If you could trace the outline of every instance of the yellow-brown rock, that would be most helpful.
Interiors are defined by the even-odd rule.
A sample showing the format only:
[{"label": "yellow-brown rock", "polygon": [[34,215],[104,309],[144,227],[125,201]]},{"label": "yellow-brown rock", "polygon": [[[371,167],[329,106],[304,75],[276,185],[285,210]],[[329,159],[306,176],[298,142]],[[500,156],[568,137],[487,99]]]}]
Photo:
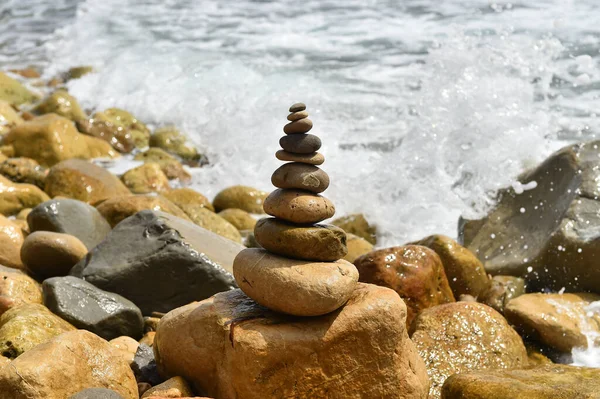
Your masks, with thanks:
[{"label": "yellow-brown rock", "polygon": [[274,186],[283,189],[293,189],[306,190],[315,193],[320,193],[324,191],[328,188],[330,181],[329,176],[321,169],[316,166],[295,162],[291,162],[283,165],[276,170],[271,177],[271,181]]},{"label": "yellow-brown rock", "polygon": [[291,259],[272,254],[263,249],[252,248],[241,251],[235,259],[233,266],[233,273],[239,287],[251,298],[260,304],[272,310],[297,316],[318,316],[332,312],[338,309],[351,297],[358,282],[358,272],[352,264],[341,259],[334,262],[314,262]]},{"label": "yellow-brown rock", "polygon": [[272,253],[295,259],[301,259],[327,262],[341,259],[347,254],[346,235],[343,230],[331,225],[319,224],[304,226],[290,223],[274,218],[263,218],[257,222],[254,231],[254,235],[258,244]]},{"label": "yellow-brown rock", "polygon": [[180,188],[171,190],[162,194],[166,198],[176,205],[189,215],[194,212],[197,207],[205,207],[214,212],[214,208],[211,203],[205,196],[194,190],[189,188]]},{"label": "yellow-brown rock", "polygon": [[425,246],[435,251],[442,261],[443,266],[451,288],[455,297],[457,298],[464,294],[471,295],[476,298],[481,298],[488,290],[491,284],[483,265],[473,253],[450,238],[442,235],[433,235],[412,244]]},{"label": "yellow-brown rock", "polygon": [[0,215],[0,265],[6,266],[10,268],[21,269],[24,267],[20,257],[20,252],[24,239],[24,235],[21,228],[16,224],[2,215]]},{"label": "yellow-brown rock", "polygon": [[0,266],[0,316],[10,309],[17,306],[28,303],[33,303],[42,304],[42,293],[38,283],[30,277],[20,271],[6,267]]},{"label": "yellow-brown rock", "polygon": [[1,136],[7,133],[15,126],[24,122],[24,121],[21,117],[16,111],[8,102],[0,100],[0,136]]},{"label": "yellow-brown rock", "polygon": [[259,306],[239,290],[220,293],[199,303],[191,304],[172,311],[162,318],[158,328],[154,347],[158,365],[165,376],[182,376],[199,391],[211,397],[222,399],[261,399],[275,397],[346,399],[409,399],[426,397],[429,384],[423,364],[406,332],[405,326],[406,308],[396,293],[389,289],[360,283],[346,305],[333,313],[308,319],[281,315]]},{"label": "yellow-brown rock", "polygon": [[18,105],[25,103],[29,103],[37,100],[38,96],[31,92],[20,83],[16,80],[11,78],[3,72],[0,72],[0,100],[8,102],[9,104]]},{"label": "yellow-brown rock", "polygon": [[491,370],[477,371],[451,376],[444,385],[442,392],[442,399],[573,399],[577,398],[586,399],[598,398],[600,390],[600,370],[596,368],[579,367],[564,365],[545,365],[540,367],[512,369],[508,370]]},{"label": "yellow-brown rock", "polygon": [[341,228],[347,233],[350,233],[363,238],[375,246],[376,242],[376,235],[377,233],[376,228],[367,221],[363,214],[352,214],[335,219],[330,223]]},{"label": "yellow-brown rock", "polygon": [[150,133],[146,125],[137,119],[130,113],[124,110],[116,108],[111,108],[101,112],[96,112],[92,117],[95,121],[99,121],[107,123],[114,127],[115,129],[127,131],[133,141],[134,145],[138,148],[143,148],[147,147],[149,143]]},{"label": "yellow-brown rock", "polygon": [[145,163],[150,162],[158,163],[168,179],[178,179],[181,181],[188,181],[191,179],[191,175],[185,170],[183,166],[176,158],[160,148],[152,147],[144,152],[138,154],[133,158],[136,160],[144,161]]},{"label": "yellow-brown rock", "polygon": [[112,198],[105,201],[98,205],[97,209],[100,213],[109,223],[113,227],[126,218],[133,215],[142,210],[149,210],[160,211],[168,213],[186,220],[191,220],[183,211],[170,201],[162,196],[140,195],[125,195]]},{"label": "yellow-brown rock", "polygon": [[0,174],[0,214],[8,216],[14,215],[26,208],[32,208],[50,199],[47,194],[43,192],[40,188],[31,184],[19,183],[14,183]]},{"label": "yellow-brown rock", "polygon": [[391,288],[396,291],[406,303],[408,309],[407,326],[410,326],[414,318],[423,310],[434,306],[451,302],[455,300],[449,285],[439,256],[432,250],[423,246],[410,245],[406,246],[393,247],[370,252],[356,259],[354,263],[360,272],[360,281]]},{"label": "yellow-brown rock", "polygon": [[288,162],[297,162],[306,164],[311,165],[320,165],[324,163],[325,159],[321,153],[317,152],[306,154],[298,154],[289,152],[282,150],[280,150],[275,153],[277,159]]},{"label": "yellow-brown rock", "polygon": [[56,91],[47,97],[32,110],[33,113],[38,114],[46,114],[53,113],[61,116],[73,121],[81,120],[86,118],[86,115],[81,108],[77,100],[66,91],[61,89]]},{"label": "yellow-brown rock", "polygon": [[174,154],[191,163],[195,164],[199,162],[201,157],[196,148],[189,144],[187,138],[174,127],[164,127],[156,130],[150,138],[150,146],[160,148],[172,154]]},{"label": "yellow-brown rock", "polygon": [[148,332],[144,334],[144,336],[140,339],[139,343],[147,345],[151,347],[154,345],[154,339],[156,332],[154,331],[148,331]]},{"label": "yellow-brown rock", "polygon": [[108,342],[88,331],[79,330],[62,334],[55,338],[30,350],[11,362],[9,367],[0,368],[0,390],[6,399],[65,399],[86,388],[93,387],[101,387],[113,390],[125,399],[139,399],[135,377],[130,367],[111,346]]},{"label": "yellow-brown rock", "polygon": [[16,156],[21,156],[34,159],[43,166],[52,166],[62,161],[73,158],[88,159],[102,157],[117,157],[118,153],[106,142],[100,139],[82,134],[78,132],[71,121],[55,114],[47,114],[18,125],[5,136],[4,143],[11,144],[14,148]]},{"label": "yellow-brown rock", "polygon": [[50,312],[46,307],[40,304],[32,303],[26,303],[7,310],[0,318],[0,354],[6,357],[13,359],[19,356],[37,345],[46,342],[56,336],[65,332],[75,330],[73,326],[64,320]]},{"label": "yellow-brown rock", "polygon": [[10,72],[13,73],[17,74],[25,78],[29,79],[40,78],[41,76],[39,72],[35,67],[30,66],[25,68],[19,69],[11,69]]},{"label": "yellow-brown rock", "polygon": [[2,162],[0,160],[0,174],[6,177],[10,180],[17,183],[23,183],[32,184],[43,189],[45,185],[45,181],[48,171],[39,165],[35,160],[29,158],[22,157],[18,158],[11,158],[7,159]]},{"label": "yellow-brown rock", "polygon": [[168,179],[161,169],[160,165],[156,163],[147,163],[127,171],[122,177],[122,181],[130,190],[133,194],[144,194],[154,192],[160,192],[169,190],[170,187]]},{"label": "yellow-brown rock", "polygon": [[213,206],[217,212],[230,208],[238,208],[250,213],[260,214],[264,213],[263,208],[263,203],[268,194],[268,193],[251,187],[238,185],[236,186],[228,187],[217,194],[213,201]]},{"label": "yellow-brown rock", "polygon": [[508,321],[530,338],[535,338],[544,344],[563,352],[571,352],[572,348],[580,347],[584,348],[588,346],[586,334],[600,336],[600,314],[593,312],[589,312],[586,308],[593,302],[600,301],[600,295],[581,293],[551,294],[533,293],[523,295],[511,300],[505,308],[505,315]]},{"label": "yellow-brown rock", "polygon": [[346,260],[352,263],[359,257],[372,251],[374,246],[366,240],[353,234],[346,233],[346,237],[347,235],[346,245],[348,249],[348,252],[344,258]]},{"label": "yellow-brown rock", "polygon": [[164,382],[151,388],[143,394],[141,398],[143,399],[151,397],[170,398],[179,398],[192,397],[193,393],[188,383],[181,377],[178,376],[171,378]]},{"label": "yellow-brown rock", "polygon": [[225,219],[206,208],[202,206],[198,206],[193,208],[189,207],[186,208],[186,213],[193,222],[199,226],[238,243],[242,243],[242,238],[237,228]]},{"label": "yellow-brown rock", "polygon": [[71,159],[62,162],[51,168],[47,177],[45,191],[52,197],[60,196],[75,199],[92,204],[96,204],[100,201],[110,198],[130,194],[129,189],[115,176],[103,168],[87,161],[76,159]]},{"label": "yellow-brown rock", "polygon": [[109,342],[117,351],[125,361],[129,364],[133,362],[136,352],[140,344],[139,342],[132,338],[127,336],[123,336],[112,339]]},{"label": "yellow-brown rock", "polygon": [[518,277],[510,276],[496,275],[491,280],[491,285],[487,292],[486,291],[478,301],[492,307],[499,312],[503,314],[506,306],[511,300],[521,295],[525,294],[525,280]]},{"label": "yellow-brown rock", "polygon": [[76,121],[77,128],[81,133],[98,138],[107,142],[116,150],[122,153],[130,153],[135,147],[134,140],[129,130],[121,126],[118,126],[109,121],[105,120],[91,118],[87,118]]},{"label": "yellow-brown rock", "polygon": [[270,215],[293,223],[302,224],[308,224],[317,223],[329,218],[335,214],[335,208],[332,202],[328,199],[322,196],[307,191],[287,189],[277,189],[270,194],[265,200],[263,206],[265,212]]},{"label": "yellow-brown rock", "polygon": [[33,275],[43,280],[47,278],[67,275],[73,266],[83,258],[88,252],[87,247],[77,238],[71,235],[60,233],[45,231],[37,231],[27,236],[21,248],[21,259],[27,270]]},{"label": "yellow-brown rock", "polygon": [[477,370],[524,367],[528,365],[527,353],[520,336],[515,332],[501,315],[488,306],[474,302],[455,302],[426,309],[416,318],[413,333],[411,337],[426,365],[432,383],[429,394],[430,399],[440,399],[442,386],[447,378],[454,374]]},{"label": "yellow-brown rock", "polygon": [[248,212],[235,208],[228,208],[218,213],[219,216],[226,220],[234,226],[239,231],[249,230],[253,230],[256,224],[257,220],[251,216]]}]

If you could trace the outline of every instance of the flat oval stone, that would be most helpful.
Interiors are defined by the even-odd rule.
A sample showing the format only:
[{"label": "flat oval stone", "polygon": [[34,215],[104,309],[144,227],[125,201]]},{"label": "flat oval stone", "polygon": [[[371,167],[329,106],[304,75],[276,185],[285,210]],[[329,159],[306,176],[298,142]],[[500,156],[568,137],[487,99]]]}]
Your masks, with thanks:
[{"label": "flat oval stone", "polygon": [[309,115],[307,111],[301,111],[297,112],[294,112],[288,115],[287,119],[290,121],[294,121],[302,119],[307,118]]},{"label": "flat oval stone", "polygon": [[289,112],[296,112],[303,111],[306,109],[306,105],[303,103],[299,102],[294,104],[289,108]]},{"label": "flat oval stone", "polygon": [[300,226],[274,218],[264,218],[257,222],[254,231],[256,241],[264,248],[270,252],[291,258],[319,261],[332,261],[340,259],[347,255],[346,236],[344,231],[334,226],[317,224],[310,226]]},{"label": "flat oval stone", "polygon": [[335,208],[332,202],[328,199],[317,194],[302,190],[290,189],[277,189],[270,194],[265,200],[263,206],[266,213],[270,215],[293,223],[304,224],[316,223],[332,217],[335,213]]},{"label": "flat oval stone", "polygon": [[358,279],[358,272],[352,263],[342,260],[326,263],[314,263],[281,257],[270,253],[262,249],[245,249],[238,254],[234,262],[233,269],[234,276],[239,286],[245,294],[260,304],[275,311],[298,316],[316,316],[326,314],[334,311],[346,303],[356,287]]},{"label": "flat oval stone", "polygon": [[287,135],[282,137],[279,141],[280,146],[286,151],[293,153],[300,154],[310,154],[316,152],[321,146],[321,142],[320,138],[314,135],[310,134],[295,134],[293,135]]},{"label": "flat oval stone", "polygon": [[326,190],[330,182],[329,176],[322,170],[316,166],[294,162],[284,164],[275,171],[271,177],[271,181],[274,186],[284,189],[301,189],[310,191],[314,193],[320,193]]},{"label": "flat oval stone", "polygon": [[297,120],[289,123],[285,125],[283,130],[287,134],[293,134],[306,133],[311,130],[313,126],[313,121],[307,118]]},{"label": "flat oval stone", "polygon": [[277,159],[284,161],[298,162],[307,164],[316,165],[320,165],[324,163],[325,157],[320,153],[316,152],[308,154],[296,154],[282,150],[280,150],[275,153]]}]

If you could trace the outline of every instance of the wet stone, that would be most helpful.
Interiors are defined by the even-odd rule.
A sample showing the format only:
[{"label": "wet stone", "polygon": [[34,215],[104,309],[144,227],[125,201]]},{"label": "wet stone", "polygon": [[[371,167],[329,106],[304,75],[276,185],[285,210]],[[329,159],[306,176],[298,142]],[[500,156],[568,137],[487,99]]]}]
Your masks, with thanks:
[{"label": "wet stone", "polygon": [[299,112],[295,112],[288,115],[287,119],[290,121],[294,121],[306,118],[309,116],[307,111],[299,111]]},{"label": "wet stone", "polygon": [[307,118],[302,119],[291,122],[284,126],[284,132],[287,134],[293,134],[306,133],[311,130],[313,126],[313,122]]},{"label": "wet stone", "polygon": [[280,145],[285,151],[297,154],[311,154],[315,152],[320,149],[322,144],[320,139],[318,136],[310,134],[298,134],[294,135],[287,135],[280,138],[279,143]]},{"label": "wet stone", "polygon": [[319,165],[323,164],[325,160],[324,156],[320,153],[316,152],[308,154],[296,154],[282,150],[276,151],[276,158],[282,161],[298,162],[313,165]]},{"label": "wet stone", "polygon": [[298,102],[300,103],[295,103],[289,108],[289,112],[298,112],[303,111],[306,109],[306,105],[304,103]]}]

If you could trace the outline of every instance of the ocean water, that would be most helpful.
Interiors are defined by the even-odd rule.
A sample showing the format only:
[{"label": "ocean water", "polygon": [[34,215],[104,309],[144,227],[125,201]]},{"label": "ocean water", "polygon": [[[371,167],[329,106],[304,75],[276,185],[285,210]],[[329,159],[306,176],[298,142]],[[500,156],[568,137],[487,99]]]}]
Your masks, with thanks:
[{"label": "ocean water", "polygon": [[495,191],[514,182],[517,175],[565,144],[596,138],[600,130],[600,32],[598,0],[539,0],[505,1],[471,0],[315,0],[297,1],[240,0],[235,2],[214,0],[0,0],[0,67],[41,65],[47,78],[73,65],[93,65],[98,72],[70,83],[69,90],[90,110],[116,106],[125,108],[152,125],[174,124],[183,129],[211,160],[211,166],[195,171],[193,186],[210,198],[226,185],[245,184],[271,191],[270,174],[279,164],[274,157],[290,103],[305,101],[315,125],[312,132],[321,137],[326,161],[323,167],[333,182],[325,194],[335,202],[338,215],[361,211],[378,226],[381,246],[399,244],[437,232],[455,237],[458,216],[481,217],[494,203]]}]

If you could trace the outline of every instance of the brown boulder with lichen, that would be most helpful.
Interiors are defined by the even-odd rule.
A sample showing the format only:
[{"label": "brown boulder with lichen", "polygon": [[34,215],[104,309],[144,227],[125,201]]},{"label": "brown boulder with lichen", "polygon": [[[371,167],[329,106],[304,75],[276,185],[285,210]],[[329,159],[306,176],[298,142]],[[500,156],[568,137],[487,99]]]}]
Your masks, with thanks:
[{"label": "brown boulder with lichen", "polygon": [[414,318],[423,310],[430,307],[455,301],[444,271],[440,257],[432,250],[423,246],[411,245],[394,247],[373,251],[362,256],[354,261],[360,275],[359,281],[391,288],[396,291],[406,303],[408,310],[407,324],[409,327]]},{"label": "brown boulder with lichen", "polygon": [[429,393],[429,399],[440,399],[441,389],[445,380],[453,374],[476,370],[503,368],[507,369],[526,366],[528,362],[527,352],[520,336],[512,329],[503,316],[488,306],[474,302],[457,302],[425,309],[415,320],[414,331],[411,337],[426,365],[432,383]]},{"label": "brown boulder with lichen", "polygon": [[47,194],[38,187],[31,184],[19,183],[14,183],[0,174],[0,214],[8,216],[14,215],[27,208],[32,208],[50,199]]},{"label": "brown boulder with lichen", "polygon": [[126,172],[121,178],[123,182],[130,190],[133,194],[143,194],[157,192],[168,191],[170,187],[168,179],[161,169],[160,165],[156,163],[145,163]]},{"label": "brown boulder with lichen", "polygon": [[505,308],[505,316],[518,329],[527,336],[538,340],[542,343],[563,352],[570,352],[574,347],[588,347],[587,335],[600,336],[600,315],[585,309],[593,302],[600,301],[600,295],[581,293],[551,294],[533,293],[522,295],[510,301]]},{"label": "brown boulder with lichen", "polygon": [[0,214],[0,264],[11,268],[20,269],[24,268],[20,255],[21,247],[24,241],[24,235],[20,226]]},{"label": "brown boulder with lichen", "polygon": [[71,121],[55,114],[46,114],[21,124],[12,129],[4,138],[4,144],[9,144],[13,146],[16,156],[32,158],[44,166],[52,166],[62,161],[73,158],[88,159],[102,157],[108,157],[113,158],[118,157],[118,153],[105,141],[79,133]]},{"label": "brown boulder with lichen", "polygon": [[111,346],[107,341],[87,331],[79,330],[62,334],[47,342],[37,346],[11,362],[9,367],[0,368],[0,391],[3,395],[3,399],[65,399],[86,388],[93,387],[99,387],[108,388],[116,392],[125,399],[139,399],[138,390],[134,375],[129,366]]},{"label": "brown boulder with lichen", "polygon": [[455,297],[459,297],[464,294],[479,298],[483,296],[488,290],[490,286],[490,281],[482,264],[476,256],[470,251],[451,238],[441,235],[432,235],[412,244],[425,246],[435,251],[441,259],[448,281]]},{"label": "brown boulder with lichen", "polygon": [[258,305],[238,290],[218,294],[199,303],[194,303],[172,311],[162,318],[156,335],[154,349],[159,368],[164,376],[182,376],[199,391],[221,399],[237,398],[258,399],[269,397],[369,399],[374,398],[425,398],[429,384],[423,364],[407,334],[405,326],[406,307],[396,293],[389,289],[360,283],[347,304],[335,312],[323,316],[307,318],[283,316]]},{"label": "brown boulder with lichen", "polygon": [[29,276],[17,270],[2,266],[0,266],[0,316],[10,309],[17,306],[28,303],[42,303],[42,293],[39,284]]},{"label": "brown boulder with lichen", "polygon": [[52,197],[60,196],[75,199],[92,204],[97,203],[108,198],[129,194],[129,189],[115,176],[103,168],[90,162],[78,159],[71,159],[62,162],[51,168],[46,179],[45,191]]},{"label": "brown boulder with lichen", "polygon": [[164,197],[160,196],[142,195],[124,195],[109,199],[98,205],[97,209],[100,213],[109,223],[113,227],[123,220],[133,215],[142,210],[149,210],[165,212],[186,220],[191,220],[183,211],[170,201]]}]

